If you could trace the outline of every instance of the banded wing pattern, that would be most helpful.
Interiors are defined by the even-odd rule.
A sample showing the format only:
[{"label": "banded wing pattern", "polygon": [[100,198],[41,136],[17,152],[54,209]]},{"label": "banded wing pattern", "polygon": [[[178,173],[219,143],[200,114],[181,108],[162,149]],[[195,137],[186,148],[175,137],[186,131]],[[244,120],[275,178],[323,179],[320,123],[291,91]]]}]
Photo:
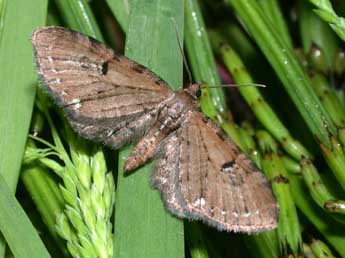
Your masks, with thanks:
[{"label": "banded wing pattern", "polygon": [[221,230],[248,232],[258,232],[275,228],[278,220],[278,205],[275,200],[267,179],[223,132],[220,128],[198,111],[198,105],[196,101],[198,87],[191,85],[186,91],[182,90],[174,93],[164,81],[143,66],[116,53],[99,42],[82,34],[60,27],[45,27],[36,30],[32,37],[35,53],[35,59],[38,71],[45,88],[59,105],[63,107],[74,130],[86,138],[103,143],[116,149],[145,135],[131,154],[127,161],[132,159],[131,168],[133,169],[145,163],[159,153],[157,164],[152,179],[153,185],[160,190],[166,208],[178,217],[201,220]]},{"label": "banded wing pattern", "polygon": [[102,142],[111,147],[116,149],[139,138],[155,122],[158,112],[167,100],[171,98],[174,94],[166,83],[153,73],[143,66],[122,56],[118,55],[112,50],[97,41],[82,34],[60,27],[46,27],[35,30],[32,37],[35,53],[35,59],[40,77],[44,85],[60,106],[64,106],[68,119],[75,130],[84,137],[95,141]]},{"label": "banded wing pattern", "polygon": [[275,228],[278,220],[278,207],[268,182],[264,176],[227,136],[215,124],[200,113],[190,111],[182,126],[167,141],[164,147],[166,152],[158,161],[156,170],[153,176],[153,185],[161,191],[167,208],[177,216],[200,220],[221,230],[239,232],[258,232]]}]

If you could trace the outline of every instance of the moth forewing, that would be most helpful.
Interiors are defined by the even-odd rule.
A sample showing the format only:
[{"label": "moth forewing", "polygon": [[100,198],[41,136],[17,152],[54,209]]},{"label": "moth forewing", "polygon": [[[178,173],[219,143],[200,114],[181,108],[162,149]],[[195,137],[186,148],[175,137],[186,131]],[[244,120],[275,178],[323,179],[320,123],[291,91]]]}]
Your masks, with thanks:
[{"label": "moth forewing", "polygon": [[172,92],[166,82],[143,66],[118,54],[98,41],[77,32],[60,27],[44,27],[33,31],[32,42],[34,47],[37,69],[44,87],[59,105],[63,107],[73,129],[86,138],[103,143],[112,148],[117,149],[130,142],[139,141],[125,164],[125,170],[130,171],[156,157],[160,149],[155,171],[152,177],[153,184],[160,192],[166,207],[171,213],[179,217],[200,220],[221,230],[247,232],[257,232],[271,229],[277,226],[278,207],[266,178],[225,134],[222,130],[200,112],[196,99],[199,86],[195,84],[184,90]]}]

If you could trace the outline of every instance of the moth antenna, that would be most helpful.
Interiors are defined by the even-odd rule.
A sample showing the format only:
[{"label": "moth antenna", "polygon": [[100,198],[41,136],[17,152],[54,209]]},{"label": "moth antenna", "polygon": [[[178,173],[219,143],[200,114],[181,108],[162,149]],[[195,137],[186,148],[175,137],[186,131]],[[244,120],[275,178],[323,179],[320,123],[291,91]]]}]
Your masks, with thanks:
[{"label": "moth antenna", "polygon": [[178,34],[177,25],[175,20],[172,16],[171,18],[172,22],[173,22],[174,28],[176,35],[177,40],[181,55],[182,55],[183,61],[186,68],[187,73],[188,75],[190,85],[192,82],[192,78],[190,70],[185,56],[184,53],[180,38]]},{"label": "moth antenna", "polygon": [[209,86],[205,85],[201,85],[200,89],[205,88],[209,88],[226,87],[237,87],[250,86],[261,87],[263,88],[267,87],[267,86],[263,84],[258,84],[255,83],[251,84],[229,84],[215,85]]}]

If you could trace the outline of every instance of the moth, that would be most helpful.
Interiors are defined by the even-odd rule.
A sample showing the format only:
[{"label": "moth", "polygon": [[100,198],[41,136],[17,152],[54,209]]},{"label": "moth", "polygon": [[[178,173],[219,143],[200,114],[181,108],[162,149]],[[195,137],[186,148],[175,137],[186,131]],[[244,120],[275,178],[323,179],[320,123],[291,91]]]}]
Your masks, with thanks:
[{"label": "moth", "polygon": [[154,187],[159,190],[166,209],[177,217],[199,220],[220,230],[253,233],[272,229],[277,226],[278,216],[278,206],[268,181],[252,162],[218,126],[200,112],[198,101],[201,92],[199,84],[193,84],[176,92],[172,91],[167,83],[145,67],[115,52],[96,40],[77,32],[61,27],[43,27],[34,31],[32,37],[36,66],[42,84],[59,106],[63,107],[68,120],[74,130],[82,136],[93,141],[102,143],[114,149],[118,149],[129,143],[138,141],[125,163],[124,168],[126,172],[132,171],[151,160],[156,158],[156,166],[151,179]]}]

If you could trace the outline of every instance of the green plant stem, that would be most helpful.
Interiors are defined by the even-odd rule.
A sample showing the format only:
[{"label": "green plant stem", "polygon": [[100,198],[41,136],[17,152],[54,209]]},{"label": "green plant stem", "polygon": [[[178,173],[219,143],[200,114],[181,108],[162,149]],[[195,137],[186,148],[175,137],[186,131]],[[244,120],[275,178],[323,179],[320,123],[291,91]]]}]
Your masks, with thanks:
[{"label": "green plant stem", "polygon": [[330,116],[334,123],[337,127],[345,127],[345,113],[343,109],[341,104],[331,88],[329,83],[323,74],[319,73],[315,73],[311,75],[311,81],[314,89],[324,107],[330,115]]},{"label": "green plant stem", "polygon": [[279,223],[277,231],[284,254],[290,249],[291,249],[296,256],[301,247],[302,242],[301,231],[299,224],[296,208],[291,194],[290,185],[287,172],[281,160],[276,153],[274,141],[269,134],[264,131],[258,131],[257,136],[261,150],[264,154],[262,164],[263,170],[271,182],[274,193],[279,203],[280,208],[279,217]]},{"label": "green plant stem", "polygon": [[129,20],[128,22],[128,19],[130,11],[130,1],[128,0],[106,0],[113,14],[119,23],[121,27],[124,32],[127,32]]},{"label": "green plant stem", "polygon": [[317,7],[318,8],[313,11],[316,13],[325,21],[329,23],[330,26],[337,34],[344,42],[345,40],[345,20],[343,17],[339,17],[335,12],[332,7],[331,2],[328,0],[318,1],[320,0],[311,0],[309,1]]},{"label": "green plant stem", "polygon": [[330,140],[333,148],[329,148],[325,145],[321,144],[321,149],[326,160],[333,173],[344,190],[345,190],[345,174],[343,170],[345,166],[345,157],[343,149],[336,138],[332,136],[330,136]]},{"label": "green plant stem", "polygon": [[61,15],[65,24],[72,29],[82,32],[85,34],[97,39],[101,41],[104,41],[101,33],[95,18],[93,14],[87,1],[85,0],[81,0],[65,1],[55,0],[55,3],[58,8]]},{"label": "green plant stem", "polygon": [[333,200],[338,199],[332,195],[324,184],[317,170],[309,159],[302,159],[301,162],[302,175],[310,192],[310,194],[314,201],[322,208],[324,208],[325,203],[330,200]]},{"label": "green plant stem", "polygon": [[315,257],[320,258],[331,258],[335,257],[332,253],[329,247],[323,242],[319,240],[313,239],[310,245],[311,249],[315,255]]},{"label": "green plant stem", "polygon": [[279,5],[279,1],[275,0],[269,0],[265,1],[260,1],[258,2],[260,6],[263,13],[270,19],[271,19],[271,23],[275,25],[275,28],[279,34],[284,40],[284,41],[290,43],[288,44],[292,45],[292,41],[290,36],[289,33],[288,27],[285,21]]},{"label": "green plant stem", "polygon": [[339,43],[335,35],[326,23],[319,18],[312,9],[312,5],[306,1],[297,1],[297,13],[299,18],[298,21],[300,37],[302,42],[303,50],[305,54],[309,53],[312,47],[316,45],[324,54],[328,70],[331,70],[333,62]]},{"label": "green plant stem", "polygon": [[256,144],[253,138],[248,132],[248,131],[240,127],[238,130],[242,141],[244,150],[250,157],[255,163],[258,167],[259,168],[261,168],[261,160],[262,158],[260,153],[257,148]]},{"label": "green plant stem", "polygon": [[263,15],[256,1],[250,0],[236,0],[229,1],[254,38],[279,77],[288,93],[298,109],[312,133],[322,142],[328,146],[331,146],[328,137],[328,132],[323,125],[327,124],[330,132],[334,134],[335,130],[334,126],[328,115],[320,103],[317,97],[310,86],[310,81],[302,69],[297,60],[290,44],[282,39],[276,31],[268,18]]},{"label": "green plant stem", "polygon": [[188,224],[187,230],[188,238],[188,242],[190,253],[192,258],[209,258],[208,251],[206,250],[205,241],[201,230],[197,222],[192,222]]},{"label": "green plant stem", "polygon": [[343,243],[343,232],[345,231],[345,227],[332,219],[310,199],[309,194],[302,179],[297,175],[292,175],[292,173],[289,177],[291,184],[291,192],[295,202],[298,208],[315,227],[340,255],[342,258],[345,254],[345,246]]},{"label": "green plant stem", "polygon": [[[257,87],[239,87],[239,91],[253,111],[258,119],[265,127],[281,144],[286,152],[287,152],[293,157],[298,160],[303,156],[308,157],[310,156],[309,152],[297,140],[293,139],[289,132],[272,109],[264,99]],[[253,80],[247,71],[239,57],[230,46],[226,44],[222,44],[219,50],[222,57],[222,60],[233,76],[236,83],[241,84],[253,84]],[[220,41],[214,42],[215,46],[220,45]]]},{"label": "green plant stem", "polygon": [[324,207],[326,211],[337,213],[345,214],[345,201],[341,200],[329,200],[324,203]]},{"label": "green plant stem", "polygon": [[314,252],[313,254],[311,247],[310,249],[310,246],[305,243],[303,243],[303,253],[306,258],[315,258]]},{"label": "green plant stem", "polygon": [[187,0],[185,3],[185,15],[186,19],[185,32],[185,43],[187,51],[188,59],[191,65],[191,70],[196,81],[206,83],[205,87],[202,91],[202,95],[200,99],[201,110],[209,117],[221,126],[224,130],[232,139],[237,144],[242,147],[241,140],[236,129],[236,125],[231,121],[228,120],[228,110],[225,103],[225,98],[223,89],[219,87],[215,88],[209,88],[206,86],[219,86],[221,83],[216,67],[214,58],[200,9],[197,1],[193,0]]},{"label": "green plant stem", "polygon": [[63,250],[65,245],[58,236],[55,228],[56,222],[56,214],[63,212],[64,201],[60,192],[59,188],[57,184],[51,175],[49,175],[49,171],[47,171],[38,165],[36,164],[33,166],[24,166],[21,173],[21,179],[25,185],[42,217],[43,221],[47,226],[48,230],[60,247],[61,250]]},{"label": "green plant stem", "polygon": [[283,155],[282,160],[286,169],[289,173],[293,173],[298,174],[296,173],[301,173],[301,165],[300,167],[299,163],[292,159],[286,156],[284,156]]},{"label": "green plant stem", "polygon": [[249,251],[252,255],[253,257],[274,258],[279,257],[280,255],[279,245],[276,230],[273,231],[265,232],[258,235],[257,236],[243,235],[243,238],[247,247]]}]

